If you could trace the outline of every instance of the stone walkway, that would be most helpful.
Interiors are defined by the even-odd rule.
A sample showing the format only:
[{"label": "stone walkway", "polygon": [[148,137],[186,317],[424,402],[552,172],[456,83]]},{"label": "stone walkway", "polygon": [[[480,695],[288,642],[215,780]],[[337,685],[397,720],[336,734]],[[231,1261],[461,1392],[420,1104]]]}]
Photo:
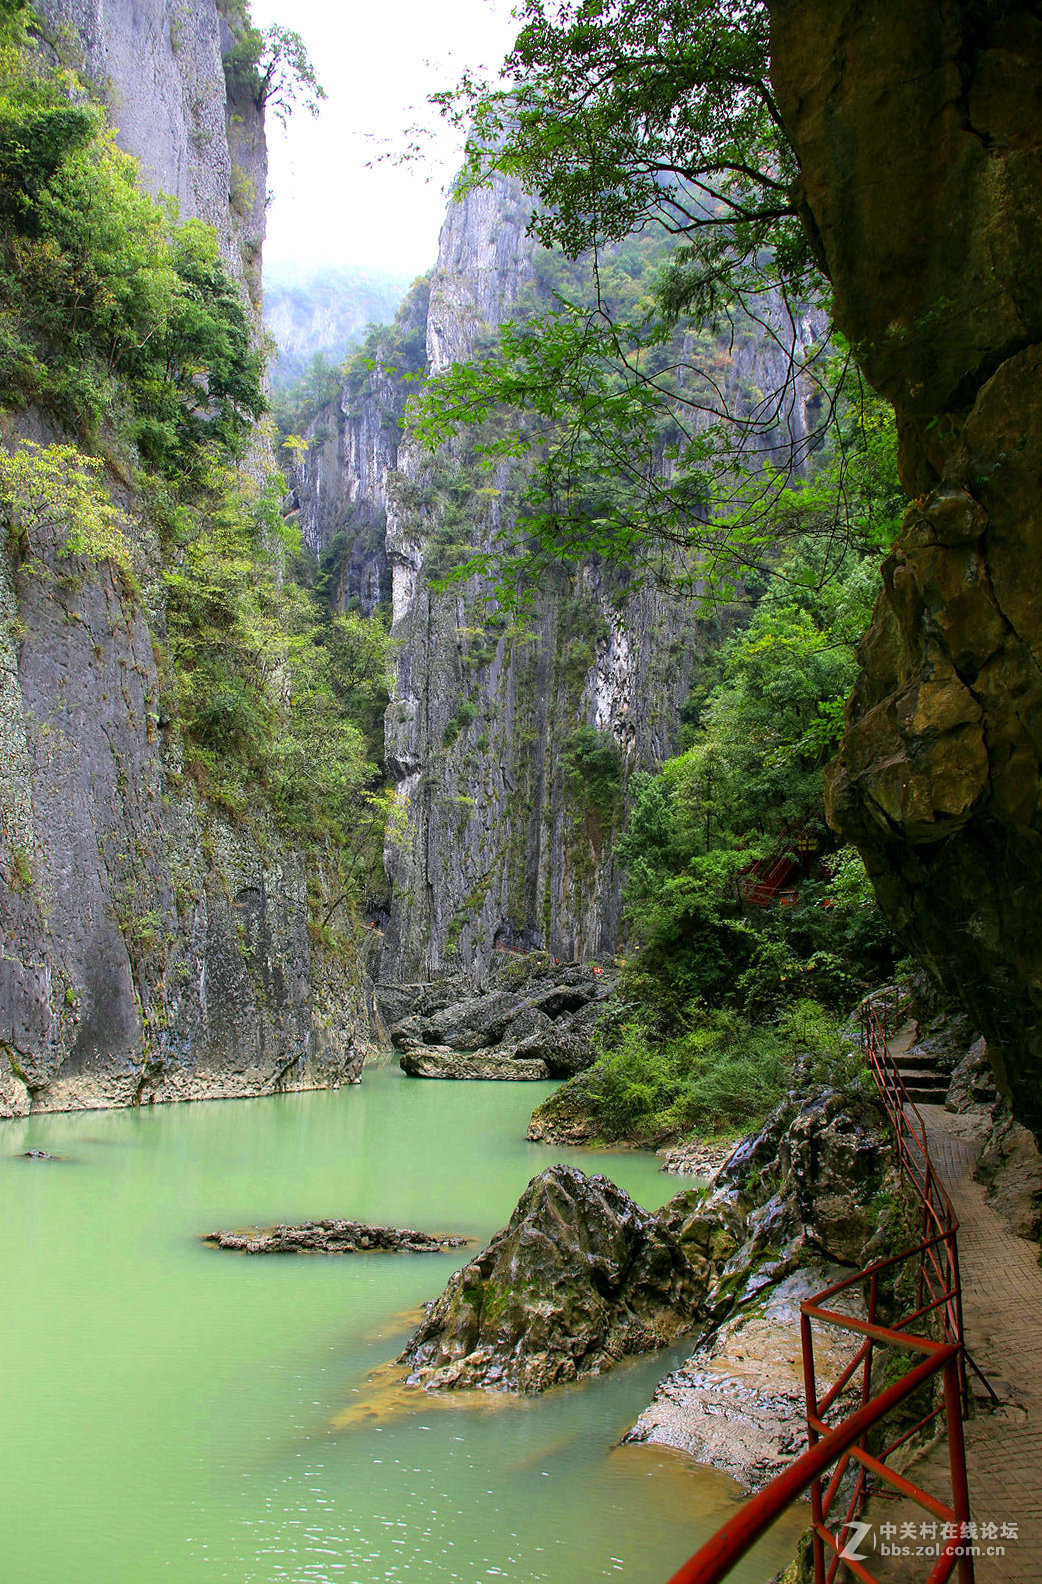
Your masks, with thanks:
[{"label": "stone walkway", "polygon": [[[949,1193],[959,1219],[959,1251],[964,1300],[964,1330],[969,1351],[1001,1401],[996,1407],[971,1370],[969,1377],[975,1412],[965,1427],[972,1518],[979,1525],[996,1525],[999,1532],[979,1537],[980,1548],[1004,1546],[1005,1555],[975,1558],[975,1584],[1037,1584],[1042,1580],[1042,1278],[1037,1245],[1013,1235],[971,1175],[982,1144],[981,1114],[953,1115],[939,1105],[921,1106],[933,1164]],[[922,1488],[949,1499],[947,1447],[945,1443],[930,1450],[907,1472]],[[917,1534],[928,1514],[906,1502],[876,1499],[865,1516],[879,1525],[897,1525],[914,1520]],[[888,1584],[926,1580],[930,1565],[921,1559],[894,1560],[888,1567],[873,1555],[867,1564]]]}]

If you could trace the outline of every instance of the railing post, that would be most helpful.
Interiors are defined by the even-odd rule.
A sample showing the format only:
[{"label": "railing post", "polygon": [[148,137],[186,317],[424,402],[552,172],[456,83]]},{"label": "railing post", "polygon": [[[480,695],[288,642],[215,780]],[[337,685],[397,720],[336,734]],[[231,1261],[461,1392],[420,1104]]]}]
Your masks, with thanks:
[{"label": "railing post", "polygon": [[962,1383],[960,1367],[962,1348],[959,1355],[944,1365],[944,1384],[953,1508],[960,1527],[960,1539],[965,1553],[958,1558],[958,1584],[974,1584],[974,1565],[970,1550],[969,1529],[970,1511],[962,1413]]},{"label": "railing post", "polygon": [[[810,1317],[801,1313],[800,1326],[807,1423],[808,1449],[813,1448],[820,1437],[811,1420],[818,1417],[818,1410],[813,1351],[813,1337]],[[825,1556],[821,1530],[823,1522],[821,1476],[815,1478],[810,1488],[813,1534],[814,1584],[825,1584]]]}]

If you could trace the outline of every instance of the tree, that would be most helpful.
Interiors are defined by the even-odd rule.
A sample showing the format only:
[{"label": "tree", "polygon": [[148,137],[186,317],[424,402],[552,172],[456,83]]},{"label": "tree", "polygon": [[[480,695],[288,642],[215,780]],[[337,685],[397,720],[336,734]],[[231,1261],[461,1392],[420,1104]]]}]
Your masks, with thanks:
[{"label": "tree", "polygon": [[[590,290],[558,289],[552,309],[503,326],[492,351],[431,381],[414,408],[421,437],[433,444],[505,412],[510,420],[485,450],[490,461],[526,453],[538,461],[520,532],[529,540],[518,566],[538,571],[540,558],[575,560],[592,551],[637,569],[729,598],[751,570],[768,570],[779,496],[800,475],[844,402],[862,400],[859,374],[848,357],[828,371],[826,283],[797,210],[798,165],[770,91],[768,9],[762,0],[523,0],[520,33],[496,83],[469,79],[435,99],[449,118],[470,128],[461,191],[501,175],[518,179],[533,201],[530,228],[544,246],[586,261]],[[668,255],[643,299],[619,314],[606,283],[614,259],[631,238],[668,240]],[[728,382],[726,356],[745,337],[772,344],[779,373],[770,389],[753,393]],[[800,392],[816,394],[820,418],[810,434],[796,434],[788,418]]]},{"label": "tree", "polygon": [[326,92],[319,82],[305,44],[298,32],[274,24],[265,31],[247,25],[224,58],[225,73],[230,83],[247,91],[258,110],[271,110],[283,126],[299,103],[313,116],[318,116],[320,101],[326,98]]}]

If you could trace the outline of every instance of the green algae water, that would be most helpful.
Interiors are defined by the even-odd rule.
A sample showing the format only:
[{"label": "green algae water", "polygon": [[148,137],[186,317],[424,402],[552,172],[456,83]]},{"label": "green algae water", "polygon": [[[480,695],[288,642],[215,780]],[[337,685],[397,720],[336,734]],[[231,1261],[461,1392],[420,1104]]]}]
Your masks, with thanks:
[{"label": "green algae water", "polygon": [[[551,1085],[409,1081],[387,1066],[367,1071],[363,1086],[329,1093],[55,1116],[0,1124],[3,1279],[0,1295],[3,1436],[0,1440],[0,1576],[6,1584],[374,1584],[391,1581],[583,1584],[606,1578],[660,1584],[736,1505],[736,1487],[674,1452],[615,1445],[677,1353],[627,1363],[612,1374],[535,1399],[475,1409],[418,1400],[395,1418],[366,1417],[367,1375],[400,1351],[422,1301],[438,1293],[465,1254],[249,1258],[202,1246],[198,1236],[217,1227],[337,1216],[469,1234],[483,1242],[505,1222],[527,1180],[555,1158],[606,1173],[651,1209],[677,1189],[648,1156],[553,1150],[523,1140],[528,1113]],[[760,1584],[789,1558],[802,1518],[787,1519],[733,1577]],[[29,1148],[67,1156],[62,1163],[17,1158]]]}]

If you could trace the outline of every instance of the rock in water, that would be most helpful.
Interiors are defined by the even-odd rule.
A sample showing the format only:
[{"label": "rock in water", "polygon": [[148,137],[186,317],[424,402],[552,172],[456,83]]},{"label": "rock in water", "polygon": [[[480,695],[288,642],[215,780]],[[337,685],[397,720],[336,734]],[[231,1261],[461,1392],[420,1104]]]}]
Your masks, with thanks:
[{"label": "rock in water", "polygon": [[341,1220],[322,1220],[292,1225],[277,1225],[269,1228],[240,1231],[217,1231],[207,1235],[201,1240],[216,1247],[252,1254],[272,1254],[310,1252],[341,1254],[375,1251],[439,1252],[465,1246],[469,1239],[457,1236],[443,1237],[409,1229],[391,1228]]},{"label": "rock in water", "polygon": [[692,1328],[713,1270],[693,1231],[699,1195],[681,1195],[655,1217],[602,1175],[588,1177],[575,1168],[555,1164],[531,1181],[507,1225],[478,1257],[455,1274],[400,1358],[410,1369],[408,1383],[430,1389],[482,1387],[525,1393],[601,1371],[625,1356],[662,1346]]}]

